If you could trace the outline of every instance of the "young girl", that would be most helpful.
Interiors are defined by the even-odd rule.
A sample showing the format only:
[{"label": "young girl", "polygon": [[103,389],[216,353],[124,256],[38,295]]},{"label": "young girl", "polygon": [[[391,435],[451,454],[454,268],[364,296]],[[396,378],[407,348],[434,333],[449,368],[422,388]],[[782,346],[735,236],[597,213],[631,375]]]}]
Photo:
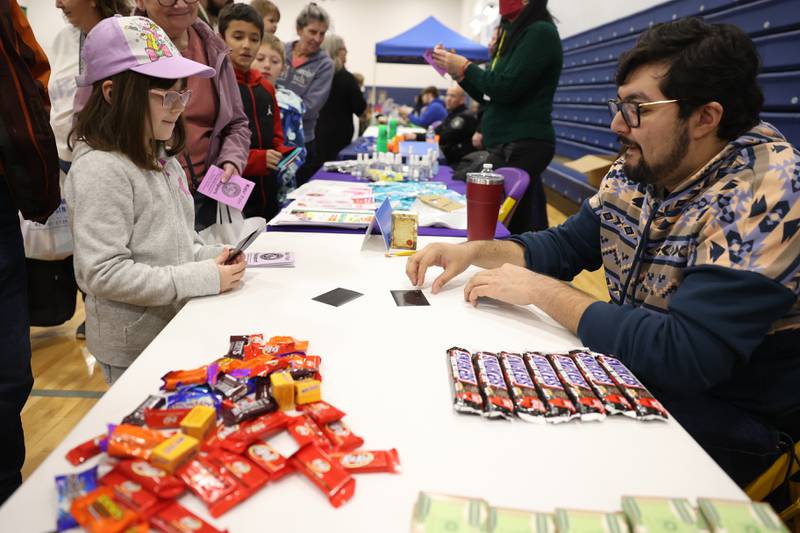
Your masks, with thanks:
[{"label": "young girl", "polygon": [[97,24],[86,37],[83,52],[85,73],[78,83],[93,89],[69,139],[73,147],[73,165],[64,185],[75,244],[74,259],[77,282],[86,292],[87,347],[100,363],[107,382],[113,383],[172,318],[189,298],[237,289],[246,267],[242,255],[231,265],[225,265],[230,250],[204,244],[194,230],[194,208],[184,172],[174,156],[184,150],[185,130],[180,116],[191,98],[191,91],[184,90],[186,76],[212,77],[215,69],[183,58],[164,32],[151,20],[141,17],[112,17]]}]

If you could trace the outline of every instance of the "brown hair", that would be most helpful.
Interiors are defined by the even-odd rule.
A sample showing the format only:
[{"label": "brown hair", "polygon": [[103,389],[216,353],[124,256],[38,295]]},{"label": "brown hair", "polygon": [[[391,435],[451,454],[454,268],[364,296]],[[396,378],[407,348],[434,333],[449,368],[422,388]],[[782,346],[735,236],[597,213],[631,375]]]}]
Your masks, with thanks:
[{"label": "brown hair", "polygon": [[280,11],[276,4],[275,4],[269,0],[251,0],[250,4],[259,14],[262,18],[269,16],[274,16],[276,22],[280,22]]},{"label": "brown hair", "polygon": [[439,89],[434,86],[429,86],[425,88],[424,88],[422,92],[421,93],[422,95],[429,94],[434,98],[439,98],[440,94]]},{"label": "brown hair", "polygon": [[283,63],[287,62],[286,61],[285,52],[284,46],[281,40],[273,34],[265,33],[261,41],[261,45],[267,45],[278,53],[281,57]]},{"label": "brown hair", "polygon": [[73,138],[84,141],[96,150],[123,153],[137,166],[146,170],[160,170],[157,159],[162,147],[170,157],[181,153],[185,147],[186,133],[182,115],[175,125],[172,138],[168,142],[160,141],[148,143],[145,137],[145,130],[149,113],[149,90],[153,88],[168,89],[174,85],[175,80],[151,77],[127,70],[108,78],[113,82],[110,104],[105,99],[102,88],[105,79],[95,82],[87,104],[77,115],[76,125],[67,138],[71,150]]},{"label": "brown hair", "polygon": [[127,17],[132,11],[132,6],[129,0],[96,0],[96,10],[100,17],[104,19],[119,14]]}]

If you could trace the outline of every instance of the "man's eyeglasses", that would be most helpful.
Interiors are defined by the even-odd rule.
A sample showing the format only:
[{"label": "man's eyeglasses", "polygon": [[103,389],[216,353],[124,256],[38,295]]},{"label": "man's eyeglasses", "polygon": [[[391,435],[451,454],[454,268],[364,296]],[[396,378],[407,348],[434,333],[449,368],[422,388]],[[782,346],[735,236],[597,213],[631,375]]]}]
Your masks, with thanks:
[{"label": "man's eyeglasses", "polygon": [[651,106],[678,102],[680,100],[674,99],[640,103],[640,102],[621,101],[617,99],[612,99],[607,102],[609,111],[613,120],[616,115],[621,112],[624,121],[629,128],[639,128],[641,120],[641,108]]},{"label": "man's eyeglasses", "polygon": [[185,108],[188,104],[192,95],[192,91],[188,89],[180,92],[170,90],[154,89],[150,89],[151,93],[162,96],[162,106],[166,109],[173,109],[180,105],[180,107]]},{"label": "man's eyeglasses", "polygon": [[[158,0],[159,5],[163,7],[170,7],[174,6],[177,2],[177,0]],[[194,4],[198,2],[198,0],[182,0],[187,4]]]}]

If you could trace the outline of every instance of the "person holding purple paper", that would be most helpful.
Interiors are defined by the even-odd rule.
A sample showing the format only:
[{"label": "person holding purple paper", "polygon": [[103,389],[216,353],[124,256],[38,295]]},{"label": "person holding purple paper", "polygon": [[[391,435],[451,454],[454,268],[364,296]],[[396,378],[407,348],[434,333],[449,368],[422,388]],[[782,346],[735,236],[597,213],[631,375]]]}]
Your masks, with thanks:
[{"label": "person holding purple paper", "polygon": [[107,382],[113,383],[172,318],[189,298],[237,289],[247,267],[242,256],[228,266],[230,248],[205,245],[194,229],[194,205],[187,178],[176,156],[183,151],[187,137],[182,115],[193,96],[185,79],[192,76],[211,78],[216,70],[183,57],[160,27],[145,17],[112,17],[99,22],[86,37],[83,50],[85,72],[78,80],[79,86],[91,87],[91,93],[68,138],[74,161],[64,184],[74,242],[74,260],[77,283],[86,293],[86,346],[99,362]]}]

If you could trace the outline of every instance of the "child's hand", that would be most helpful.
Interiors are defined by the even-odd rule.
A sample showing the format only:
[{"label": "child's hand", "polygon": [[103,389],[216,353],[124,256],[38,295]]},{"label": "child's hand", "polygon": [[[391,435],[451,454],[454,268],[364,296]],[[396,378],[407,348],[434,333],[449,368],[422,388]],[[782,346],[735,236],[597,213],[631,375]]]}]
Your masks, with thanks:
[{"label": "child's hand", "polygon": [[228,265],[225,264],[232,250],[231,248],[226,248],[223,252],[214,259],[219,271],[220,283],[220,294],[238,288],[244,275],[246,268],[245,254],[239,254],[232,264]]},{"label": "child's hand", "polygon": [[269,148],[266,152],[266,161],[267,169],[271,170],[275,170],[278,164],[283,157],[281,153],[277,151]]}]

